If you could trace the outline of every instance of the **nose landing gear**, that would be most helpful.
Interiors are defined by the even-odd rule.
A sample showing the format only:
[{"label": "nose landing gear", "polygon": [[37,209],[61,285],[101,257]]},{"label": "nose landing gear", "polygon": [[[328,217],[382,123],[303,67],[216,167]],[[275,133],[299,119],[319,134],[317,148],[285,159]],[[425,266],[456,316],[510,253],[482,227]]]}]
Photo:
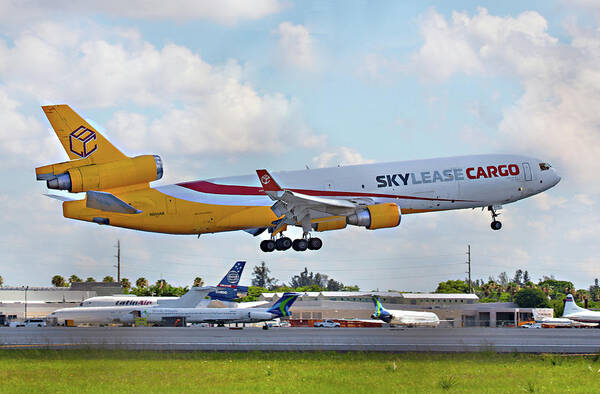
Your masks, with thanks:
[{"label": "nose landing gear", "polygon": [[492,216],[492,220],[491,227],[494,230],[500,230],[502,227],[502,223],[495,218],[501,215],[495,211],[501,209],[501,206],[488,206],[488,211],[490,211]]}]

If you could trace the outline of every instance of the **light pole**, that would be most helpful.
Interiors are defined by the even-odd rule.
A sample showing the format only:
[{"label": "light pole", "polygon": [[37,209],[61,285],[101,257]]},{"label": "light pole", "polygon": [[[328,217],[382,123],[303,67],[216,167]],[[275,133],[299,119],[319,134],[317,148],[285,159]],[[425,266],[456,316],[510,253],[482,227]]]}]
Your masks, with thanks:
[{"label": "light pole", "polygon": [[24,315],[25,321],[27,318],[27,295],[28,287],[30,286],[26,286],[25,289],[25,300],[24,311]]}]

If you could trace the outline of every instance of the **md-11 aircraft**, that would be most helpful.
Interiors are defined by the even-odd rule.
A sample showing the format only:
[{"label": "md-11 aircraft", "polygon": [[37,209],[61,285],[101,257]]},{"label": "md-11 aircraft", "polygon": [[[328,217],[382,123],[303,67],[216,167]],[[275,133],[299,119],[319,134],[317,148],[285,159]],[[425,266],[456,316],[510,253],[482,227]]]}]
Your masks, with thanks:
[{"label": "md-11 aircraft", "polygon": [[[264,168],[251,175],[217,178],[150,187],[150,183],[163,177],[163,163],[158,155],[126,156],[67,105],[42,106],[70,161],[36,167],[36,179],[46,181],[48,188],[86,194],[85,199],[75,200],[61,196],[50,196],[63,201],[63,216],[67,218],[144,231],[174,234],[199,234],[243,230],[255,236],[267,230],[271,236],[260,244],[261,250],[268,252],[292,248],[297,251],[316,250],[322,248],[322,240],[311,233],[345,229],[349,225],[363,227],[370,230],[396,227],[400,224],[402,214],[408,214],[470,208],[487,207],[492,217],[491,228],[498,231],[501,227],[497,210],[507,204],[541,193],[557,184],[561,179],[547,162],[532,157],[507,154],[476,155],[268,173]],[[302,227],[303,237],[293,240],[283,234],[289,226]]]},{"label": "md-11 aircraft", "polygon": [[375,312],[370,316],[374,319],[378,319],[395,326],[426,327],[436,327],[439,325],[440,321],[437,315],[431,312],[424,312],[401,310],[388,310],[384,308],[377,296],[373,295],[372,299],[375,306]]},{"label": "md-11 aircraft", "polygon": [[[233,266],[226,274],[218,285],[214,286],[195,287],[193,288],[196,293],[202,293],[201,297],[193,307],[219,305],[219,307],[237,307],[239,304],[234,300],[241,297],[239,293],[248,293],[248,287],[238,285],[246,263],[245,261],[238,261]],[[120,306],[153,306],[158,305],[167,307],[176,305],[179,297],[136,296],[128,295],[116,295],[112,296],[100,296],[92,297],[83,301],[79,307]],[[247,304],[252,306],[263,305],[265,302]]]}]

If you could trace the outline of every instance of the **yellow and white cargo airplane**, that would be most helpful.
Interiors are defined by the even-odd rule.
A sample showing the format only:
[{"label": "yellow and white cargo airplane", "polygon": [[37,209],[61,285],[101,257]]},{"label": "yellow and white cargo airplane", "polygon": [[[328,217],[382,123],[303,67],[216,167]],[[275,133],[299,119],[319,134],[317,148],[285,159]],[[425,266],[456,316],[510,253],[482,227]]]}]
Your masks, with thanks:
[{"label": "yellow and white cargo airplane", "polygon": [[[87,193],[84,200],[72,200],[57,196],[50,196],[63,200],[63,215],[68,218],[145,231],[175,234],[199,234],[243,230],[255,236],[268,229],[272,237],[261,242],[260,248],[266,252],[292,248],[297,251],[321,249],[322,241],[310,233],[345,229],[347,225],[361,226],[373,230],[399,226],[402,214],[482,207],[487,207],[492,215],[492,229],[499,231],[501,224],[496,218],[501,205],[532,196],[556,185],[561,179],[548,163],[531,157],[515,155],[477,155],[280,172],[270,174],[265,170],[258,170],[256,175],[239,176],[186,182],[150,188],[150,182],[161,179],[164,165],[158,155],[128,157],[115,147],[67,105],[52,105],[42,107],[69,157],[69,161],[36,168],[37,179],[47,181],[47,188]],[[293,241],[283,234],[288,225],[302,227],[303,237]]]}]

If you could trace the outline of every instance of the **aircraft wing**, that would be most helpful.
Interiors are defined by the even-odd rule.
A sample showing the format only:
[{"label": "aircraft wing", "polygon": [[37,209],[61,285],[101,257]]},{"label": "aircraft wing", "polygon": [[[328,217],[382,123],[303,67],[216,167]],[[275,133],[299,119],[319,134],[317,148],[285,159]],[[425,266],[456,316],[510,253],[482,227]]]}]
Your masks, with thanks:
[{"label": "aircraft wing", "polygon": [[324,214],[346,216],[353,214],[358,207],[369,205],[374,203],[371,199],[367,198],[354,199],[352,200],[331,198],[319,197],[282,189],[272,177],[266,169],[256,171],[265,193],[275,202],[271,209],[278,217],[284,216],[283,220],[276,224],[281,225],[286,224],[295,225],[302,222],[303,227],[310,226],[310,211],[316,211]]},{"label": "aircraft wing", "polygon": [[110,193],[97,191],[86,191],[86,208],[92,208],[108,212],[113,212],[127,214],[138,214],[143,211],[139,210]]}]

